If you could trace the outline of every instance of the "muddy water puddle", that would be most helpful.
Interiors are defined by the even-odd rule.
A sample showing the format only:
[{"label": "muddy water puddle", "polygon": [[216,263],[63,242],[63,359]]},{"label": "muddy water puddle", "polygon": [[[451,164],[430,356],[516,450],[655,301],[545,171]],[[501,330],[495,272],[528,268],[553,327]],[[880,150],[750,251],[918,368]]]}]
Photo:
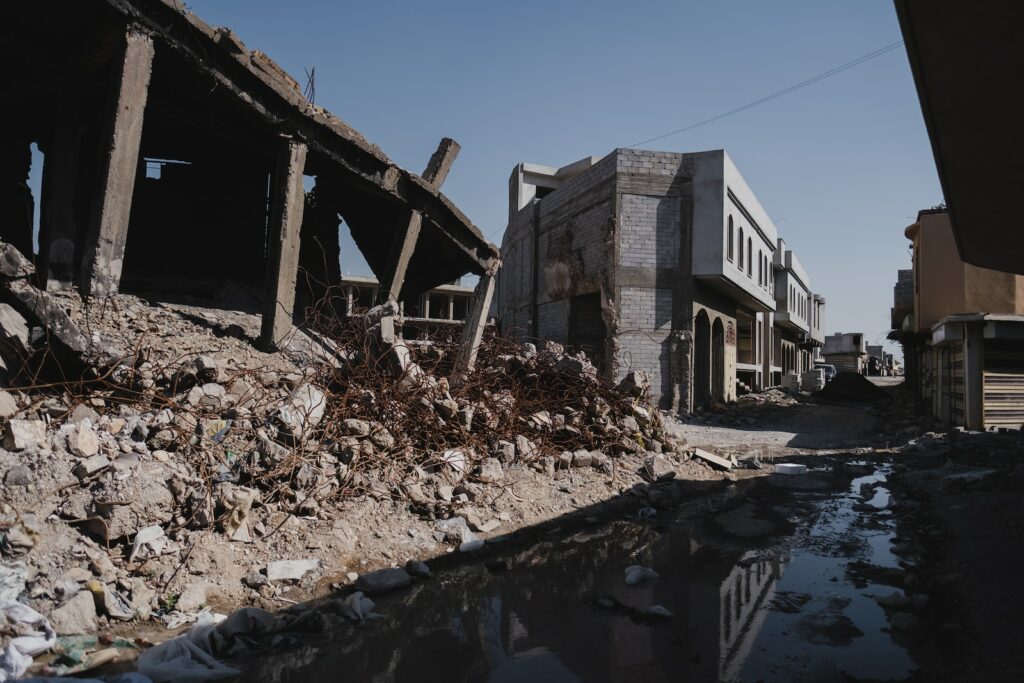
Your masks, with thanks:
[{"label": "muddy water puddle", "polygon": [[[891,548],[894,527],[883,470],[864,464],[840,477],[815,473],[793,477],[775,476],[738,485],[722,510],[676,520],[668,511],[651,520],[621,520],[569,535],[552,535],[527,547],[497,548],[478,562],[449,568],[403,592],[380,597],[375,610],[385,618],[337,633],[332,638],[242,663],[247,681],[326,681],[780,681],[903,680],[916,669],[908,653],[890,633],[886,616],[872,596],[893,594],[894,588],[875,583],[850,567],[871,567],[873,577],[899,567]],[[625,583],[625,569],[633,564],[654,569],[659,577],[631,587]],[[656,605],[672,614],[670,619],[647,614]]]}]

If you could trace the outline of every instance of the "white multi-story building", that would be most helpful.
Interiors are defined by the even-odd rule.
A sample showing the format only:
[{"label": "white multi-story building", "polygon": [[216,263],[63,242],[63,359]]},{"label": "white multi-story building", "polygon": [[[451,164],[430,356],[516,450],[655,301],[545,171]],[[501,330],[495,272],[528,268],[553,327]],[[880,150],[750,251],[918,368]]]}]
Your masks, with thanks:
[{"label": "white multi-story building", "polygon": [[608,378],[619,379],[632,369],[642,368],[652,376],[653,393],[667,406],[685,409],[734,399],[738,391],[772,384],[774,316],[779,295],[774,268],[778,260],[778,234],[773,222],[724,150],[688,154],[620,149],[600,159],[590,157],[560,168],[521,163],[512,172],[509,188],[509,223],[502,245],[503,267],[498,277],[495,307],[503,330],[519,338],[556,341],[585,351]]}]

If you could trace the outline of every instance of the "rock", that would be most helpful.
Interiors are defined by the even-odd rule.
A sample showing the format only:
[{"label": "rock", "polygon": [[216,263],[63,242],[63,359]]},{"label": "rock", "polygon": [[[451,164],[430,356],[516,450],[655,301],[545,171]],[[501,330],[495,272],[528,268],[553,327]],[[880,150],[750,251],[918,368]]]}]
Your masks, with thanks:
[{"label": "rock", "polygon": [[346,434],[359,437],[365,437],[370,434],[371,426],[370,422],[363,420],[350,418],[342,420],[342,426]]},{"label": "rock", "polygon": [[459,547],[459,551],[468,553],[469,552],[474,552],[481,549],[485,546],[485,541],[477,539],[479,540],[469,541],[462,543]]},{"label": "rock", "polygon": [[95,633],[98,629],[96,609],[93,595],[86,591],[80,591],[69,600],[49,613],[50,624],[59,635],[83,635]]},{"label": "rock", "polygon": [[19,409],[17,401],[11,393],[6,391],[0,390],[0,419],[8,419],[17,413]]},{"label": "rock", "polygon": [[660,454],[648,455],[644,460],[644,473],[651,481],[664,481],[673,479],[676,475],[675,470],[670,461]]},{"label": "rock", "polygon": [[573,452],[572,457],[572,467],[591,467],[593,463],[593,455],[588,451],[582,449]]},{"label": "rock", "polygon": [[12,369],[18,367],[30,355],[30,336],[28,324],[24,317],[8,304],[0,302],[0,359]]},{"label": "rock", "polygon": [[495,458],[486,458],[479,464],[477,472],[477,476],[479,480],[485,483],[497,483],[504,480],[504,473],[501,463]]},{"label": "rock", "polygon": [[596,469],[609,473],[612,471],[612,462],[611,458],[603,453],[596,451],[590,453],[592,459],[591,466]]},{"label": "rock", "polygon": [[378,594],[406,587],[412,583],[412,577],[404,568],[385,568],[361,575],[356,582],[355,587],[367,594]]},{"label": "rock", "polygon": [[308,438],[322,419],[326,409],[326,396],[322,390],[312,384],[304,383],[294,390],[285,403],[276,412],[273,418],[280,428],[296,441],[302,441]]},{"label": "rock", "polygon": [[504,440],[499,440],[494,447],[494,455],[503,463],[508,464],[514,461],[516,453],[516,447],[514,443]]},{"label": "rock", "polygon": [[644,396],[649,393],[651,384],[648,374],[643,370],[634,370],[627,374],[618,385],[618,389],[631,396],[638,397]]},{"label": "rock", "polygon": [[516,449],[520,459],[531,459],[539,454],[536,445],[526,437],[523,435],[518,435],[515,437],[516,445]]},{"label": "rock", "polygon": [[96,424],[100,418],[99,414],[91,407],[85,404],[78,404],[72,411],[67,421],[73,424],[78,424],[85,420],[89,420],[90,424]]},{"label": "rock", "polygon": [[46,424],[40,420],[31,420],[13,419],[8,422],[3,442],[5,449],[13,451],[18,451],[33,448],[42,448],[47,444],[46,433]]},{"label": "rock", "polygon": [[73,473],[81,479],[87,478],[111,465],[111,461],[104,455],[96,455],[82,461],[74,468]]},{"label": "rock", "polygon": [[269,581],[296,581],[300,580],[308,573],[320,567],[320,559],[304,559],[302,560],[284,560],[271,562],[267,565],[266,574]]},{"label": "rock", "polygon": [[258,588],[268,584],[269,580],[265,574],[255,570],[249,572],[242,580],[243,584],[251,588]]},{"label": "rock", "polygon": [[625,581],[627,585],[633,586],[659,578],[659,574],[652,569],[638,565],[633,565],[625,568]]},{"label": "rock", "polygon": [[560,469],[568,469],[572,466],[573,460],[573,453],[568,451],[564,451],[559,454],[557,462],[557,467]]},{"label": "rock", "polygon": [[6,472],[3,481],[8,486],[21,486],[23,487],[31,485],[33,479],[31,470],[26,465],[15,465]]},{"label": "rock", "polygon": [[189,584],[179,595],[175,604],[175,609],[186,613],[199,611],[200,608],[207,604],[207,583],[200,581]]},{"label": "rock", "polygon": [[434,401],[434,405],[438,413],[445,419],[450,419],[458,413],[459,407],[457,402],[453,399],[449,398],[439,399]]},{"label": "rock", "polygon": [[636,419],[631,416],[624,416],[618,423],[620,428],[628,434],[633,434],[639,431],[639,425]]},{"label": "rock", "polygon": [[90,458],[98,453],[100,444],[98,436],[88,419],[83,419],[72,432],[68,434],[67,439],[68,447],[72,454],[81,458]]},{"label": "rock", "polygon": [[501,526],[501,522],[495,519],[492,519],[479,525],[477,530],[482,533],[488,533],[495,530]]},{"label": "rock", "polygon": [[476,535],[471,531],[466,521],[463,517],[454,517],[446,520],[438,520],[436,523],[436,537],[440,535],[439,541],[462,544],[473,541],[478,540]]},{"label": "rock", "polygon": [[218,377],[218,367],[214,358],[208,355],[201,355],[195,359],[196,375],[201,382],[208,383],[213,383],[217,381]]},{"label": "rock", "polygon": [[429,578],[431,575],[431,571],[428,565],[422,561],[410,560],[405,564],[405,570],[412,576],[420,578]]}]

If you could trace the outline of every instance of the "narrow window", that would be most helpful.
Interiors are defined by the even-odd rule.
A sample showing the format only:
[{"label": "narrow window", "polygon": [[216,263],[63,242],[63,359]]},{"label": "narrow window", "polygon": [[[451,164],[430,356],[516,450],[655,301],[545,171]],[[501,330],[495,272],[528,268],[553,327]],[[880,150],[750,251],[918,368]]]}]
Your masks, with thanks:
[{"label": "narrow window", "polygon": [[744,259],[744,231],[741,226],[739,229],[738,258],[739,262],[739,266],[741,270],[743,269]]},{"label": "narrow window", "polygon": [[748,236],[747,245],[747,273],[748,277],[752,277],[752,240]]},{"label": "narrow window", "polygon": [[727,250],[727,257],[729,261],[734,261],[734,226],[731,214],[728,218]]}]

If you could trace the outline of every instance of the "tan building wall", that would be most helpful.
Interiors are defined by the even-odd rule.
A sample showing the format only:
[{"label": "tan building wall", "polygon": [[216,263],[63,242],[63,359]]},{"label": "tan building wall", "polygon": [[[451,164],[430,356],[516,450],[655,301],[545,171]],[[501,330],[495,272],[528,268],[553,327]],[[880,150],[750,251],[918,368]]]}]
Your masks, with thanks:
[{"label": "tan building wall", "polygon": [[913,242],[914,306],[916,328],[919,332],[930,333],[932,325],[948,315],[970,313],[1024,314],[1024,276],[976,267],[965,263],[960,258],[947,212],[920,212],[917,222],[907,227],[904,234]]}]

